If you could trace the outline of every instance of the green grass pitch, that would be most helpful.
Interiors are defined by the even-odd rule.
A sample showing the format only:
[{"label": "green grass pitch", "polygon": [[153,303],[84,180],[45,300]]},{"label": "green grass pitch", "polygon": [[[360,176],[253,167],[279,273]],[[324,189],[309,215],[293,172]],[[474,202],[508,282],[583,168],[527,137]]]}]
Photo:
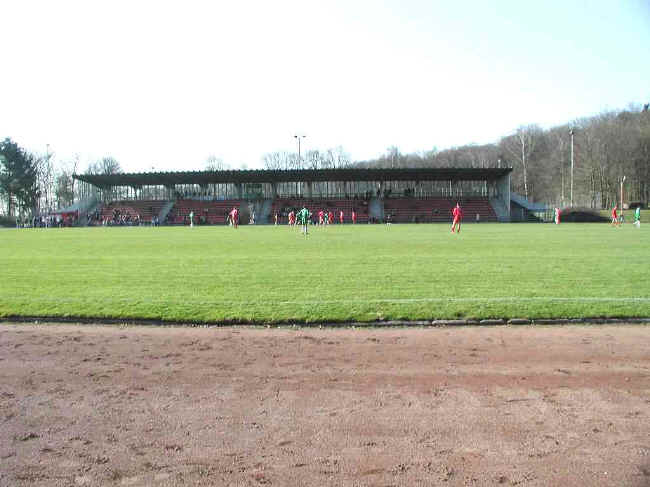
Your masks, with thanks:
[{"label": "green grass pitch", "polygon": [[251,321],[263,323],[291,321],[371,321],[382,319],[511,318],[650,317],[650,226],[638,229],[629,224],[617,229],[605,224],[466,224],[460,235],[450,234],[448,225],[335,225],[328,228],[311,227],[308,238],[288,226],[196,227],[142,227],[4,230],[0,232],[0,318],[14,315],[116,318],[143,318],[190,321]]}]

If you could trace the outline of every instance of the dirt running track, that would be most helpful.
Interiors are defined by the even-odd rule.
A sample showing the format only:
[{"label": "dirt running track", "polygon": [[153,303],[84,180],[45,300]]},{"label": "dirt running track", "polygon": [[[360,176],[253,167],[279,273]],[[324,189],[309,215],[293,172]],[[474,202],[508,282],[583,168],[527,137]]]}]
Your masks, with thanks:
[{"label": "dirt running track", "polygon": [[520,485],[650,486],[650,326],[519,327],[402,329],[315,329],[185,328],[0,324],[0,485],[5,486],[174,486],[178,485],[307,486]]}]

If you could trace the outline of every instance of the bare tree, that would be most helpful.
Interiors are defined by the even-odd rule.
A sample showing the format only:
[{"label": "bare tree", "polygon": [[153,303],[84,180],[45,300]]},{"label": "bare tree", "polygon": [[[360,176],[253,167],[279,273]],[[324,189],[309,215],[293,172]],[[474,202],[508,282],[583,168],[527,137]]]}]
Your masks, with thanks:
[{"label": "bare tree", "polygon": [[534,125],[520,126],[512,137],[503,138],[503,145],[504,149],[512,159],[521,164],[524,195],[527,200],[529,196],[528,172],[532,157],[535,152],[537,143],[540,135],[542,131],[538,126]]},{"label": "bare tree", "polygon": [[73,204],[75,200],[75,185],[76,181],[73,176],[76,174],[80,163],[79,156],[75,155],[72,159],[61,163],[55,175],[54,194],[56,202],[57,208],[62,208]]},{"label": "bare tree", "polygon": [[89,174],[104,175],[118,174],[123,172],[119,163],[114,157],[107,156],[94,163],[89,164],[86,172]]},{"label": "bare tree", "polygon": [[40,207],[49,209],[53,206],[54,181],[55,177],[53,160],[54,154],[49,152],[49,147],[45,154],[43,157],[39,158],[37,178],[41,198],[40,199]]},{"label": "bare tree", "polygon": [[205,165],[205,171],[216,171],[229,170],[230,166],[224,162],[222,158],[219,158],[214,155],[211,155],[206,158]]}]

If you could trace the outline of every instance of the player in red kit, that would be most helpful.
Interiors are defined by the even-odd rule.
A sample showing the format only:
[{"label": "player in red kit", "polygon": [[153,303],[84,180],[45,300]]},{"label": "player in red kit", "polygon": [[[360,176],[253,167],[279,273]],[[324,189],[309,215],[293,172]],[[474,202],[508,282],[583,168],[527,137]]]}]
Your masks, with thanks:
[{"label": "player in red kit", "polygon": [[233,207],[233,208],[229,214],[231,221],[232,224],[234,228],[238,228],[238,209],[235,207]]},{"label": "player in red kit", "polygon": [[355,224],[356,224],[356,212],[353,208],[351,215],[352,223]]},{"label": "player in red kit", "polygon": [[321,209],[318,213],[319,225],[324,225],[324,211],[322,210]]},{"label": "player in red kit", "polygon": [[293,210],[289,213],[288,218],[288,222],[289,226],[291,226],[295,225],[295,213]]},{"label": "player in red kit", "polygon": [[459,205],[458,202],[456,206],[452,211],[453,219],[452,227],[451,228],[451,232],[454,233],[457,225],[458,230],[457,233],[460,233],[461,228],[462,214],[462,210]]},{"label": "player in red kit", "polygon": [[616,226],[620,226],[620,222],[618,218],[617,209],[617,205],[615,205],[612,210],[612,214],[611,212],[612,218],[611,225]]},{"label": "player in red kit", "polygon": [[341,211],[339,213],[339,218],[340,224],[343,224],[344,222],[344,213],[345,212]]},{"label": "player in red kit", "polygon": [[334,224],[334,215],[332,211],[330,210],[328,213],[328,220],[329,224]]}]

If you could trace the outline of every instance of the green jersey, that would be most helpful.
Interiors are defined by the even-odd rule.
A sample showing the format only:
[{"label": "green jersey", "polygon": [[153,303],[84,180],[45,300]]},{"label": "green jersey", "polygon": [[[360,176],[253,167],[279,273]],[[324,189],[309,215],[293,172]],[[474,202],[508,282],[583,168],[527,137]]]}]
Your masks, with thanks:
[{"label": "green jersey", "polygon": [[300,224],[305,225],[307,224],[310,214],[309,210],[305,208],[304,208],[297,213],[297,218]]},{"label": "green jersey", "polygon": [[635,210],[635,215],[634,213],[635,219],[636,221],[640,221],[641,212],[639,211],[641,210],[640,207],[637,207]]}]

